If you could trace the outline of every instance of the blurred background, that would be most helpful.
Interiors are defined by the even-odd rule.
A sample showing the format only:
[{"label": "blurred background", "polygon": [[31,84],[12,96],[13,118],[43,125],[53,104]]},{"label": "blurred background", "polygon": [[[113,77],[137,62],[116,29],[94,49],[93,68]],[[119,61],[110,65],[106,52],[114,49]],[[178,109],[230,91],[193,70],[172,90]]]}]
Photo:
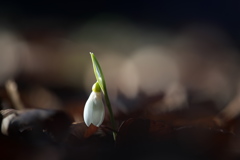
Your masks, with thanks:
[{"label": "blurred background", "polygon": [[[187,0],[181,1],[173,0],[153,1],[141,0],[136,2],[124,1],[83,1],[75,2],[67,1],[51,2],[47,1],[7,2],[0,3],[0,83],[3,89],[8,80],[13,80],[17,85],[24,108],[43,108],[66,109],[74,115],[76,121],[82,121],[82,109],[91,91],[91,86],[95,81],[89,52],[93,52],[99,60],[105,76],[115,116],[122,114],[127,115],[145,107],[150,115],[155,115],[184,108],[189,108],[193,104],[210,101],[218,112],[226,107],[227,117],[234,117],[239,113],[238,101],[240,101],[239,88],[239,42],[240,38],[239,1],[221,1],[213,0],[193,1]],[[12,104],[4,102],[6,106]]]},{"label": "blurred background", "polygon": [[[240,1],[226,0],[165,0],[111,1],[107,0],[95,1],[38,1],[0,1],[0,103],[1,110],[0,119],[8,119],[8,108],[20,110],[41,108],[55,110],[34,110],[19,112],[9,125],[9,134],[21,131],[20,137],[0,135],[1,143],[0,148],[3,159],[49,159],[89,159],[124,158],[155,159],[161,157],[177,157],[174,159],[199,159],[199,156],[209,159],[239,159],[240,125],[240,58]],[[86,138],[86,134],[92,134],[83,122],[82,118],[84,105],[91,92],[92,85],[96,81],[89,52],[93,52],[98,59],[106,79],[108,92],[119,131],[117,139],[120,144],[126,144],[117,153],[113,152],[112,136],[107,127],[109,120],[107,114],[103,124],[92,137]],[[69,113],[77,123],[72,123],[60,110]],[[53,144],[47,135],[54,139]],[[59,144],[55,143],[59,137]]]}]

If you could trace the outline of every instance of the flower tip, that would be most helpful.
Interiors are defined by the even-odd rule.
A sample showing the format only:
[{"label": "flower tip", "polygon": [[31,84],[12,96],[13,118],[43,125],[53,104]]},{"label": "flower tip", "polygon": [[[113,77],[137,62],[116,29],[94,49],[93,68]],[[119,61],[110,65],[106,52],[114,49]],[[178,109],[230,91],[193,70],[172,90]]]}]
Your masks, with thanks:
[{"label": "flower tip", "polygon": [[87,127],[89,127],[91,123],[87,122],[84,118],[84,121]]}]

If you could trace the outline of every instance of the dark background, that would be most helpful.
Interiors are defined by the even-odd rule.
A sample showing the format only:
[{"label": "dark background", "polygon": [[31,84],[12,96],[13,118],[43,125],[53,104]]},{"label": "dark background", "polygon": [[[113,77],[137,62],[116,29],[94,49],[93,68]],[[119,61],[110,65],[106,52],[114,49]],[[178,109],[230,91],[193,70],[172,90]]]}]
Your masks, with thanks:
[{"label": "dark background", "polygon": [[[32,159],[40,156],[44,159],[51,156],[80,159],[86,154],[100,159],[110,152],[101,146],[107,142],[101,138],[84,139],[83,134],[86,129],[82,116],[84,105],[91,91],[91,87],[95,80],[92,70],[91,60],[88,54],[90,51],[94,52],[103,68],[114,113],[119,127],[123,119],[145,117],[150,126],[144,128],[141,121],[136,123],[136,129],[129,125],[126,131],[126,144],[138,134],[136,141],[147,137],[139,131],[148,132],[148,136],[154,140],[159,138],[163,150],[154,149],[151,153],[155,153],[152,157],[175,152],[177,156],[183,152],[183,159],[194,154],[194,159],[201,155],[215,159],[222,158],[221,152],[227,157],[239,157],[240,130],[239,125],[240,76],[239,56],[240,40],[240,1],[206,0],[199,1],[189,0],[180,1],[174,0],[151,1],[147,0],[131,1],[109,1],[105,0],[93,1],[66,1],[0,1],[0,81],[2,85],[1,97],[5,108],[19,109],[7,97],[4,87],[6,81],[12,78],[17,83],[22,104],[26,108],[64,109],[73,116],[75,122],[79,122],[81,126],[73,125],[69,135],[74,135],[76,139],[69,139],[70,147],[64,145],[66,152],[61,149],[47,151],[46,145],[42,145],[44,152],[39,152],[39,147],[33,151]],[[230,104],[236,105],[224,112],[232,118],[238,118],[234,124],[228,128],[219,128],[222,116],[215,122],[216,117],[222,109]],[[20,153],[12,155],[12,147],[16,145],[15,140],[13,145],[6,141],[9,146],[2,145],[2,150],[6,151],[7,156],[18,156],[24,159],[28,159],[29,147],[25,151],[21,145],[14,150]],[[169,125],[175,129],[173,140],[167,141],[168,147],[161,141],[162,135],[169,135]],[[174,54],[166,58],[168,52],[164,52],[165,43],[169,38],[172,42]],[[176,39],[161,33],[184,31]],[[90,153],[93,147],[101,156]],[[62,123],[53,123],[62,130]],[[28,141],[36,140],[40,142],[42,138],[33,138]],[[173,67],[179,62],[179,70]],[[71,147],[72,140],[77,146]],[[207,24],[205,28],[197,25]],[[179,81],[177,71],[182,77]],[[139,155],[138,148],[133,150]],[[151,120],[160,120],[159,124]],[[128,155],[120,151],[122,156]],[[106,124],[109,119],[106,114]],[[231,37],[224,36],[223,32]],[[191,24],[196,25],[191,29]]]},{"label": "dark background", "polygon": [[[234,36],[238,38],[239,34],[238,30],[240,23],[239,17],[240,11],[239,12],[240,2],[238,1],[209,0],[195,1],[186,0],[182,1],[174,0],[150,1],[145,0],[133,1],[108,1],[104,0],[100,1],[86,1],[70,1],[13,1],[1,2],[0,7],[0,15],[2,20],[15,26],[21,28],[37,25],[40,28],[55,25],[60,28],[67,28],[85,21],[98,14],[106,13],[107,14],[114,14],[122,16],[142,25],[149,25],[169,27],[175,28],[189,23],[198,22],[208,22],[217,24],[224,28]],[[46,23],[39,23],[43,21],[49,21]]]}]

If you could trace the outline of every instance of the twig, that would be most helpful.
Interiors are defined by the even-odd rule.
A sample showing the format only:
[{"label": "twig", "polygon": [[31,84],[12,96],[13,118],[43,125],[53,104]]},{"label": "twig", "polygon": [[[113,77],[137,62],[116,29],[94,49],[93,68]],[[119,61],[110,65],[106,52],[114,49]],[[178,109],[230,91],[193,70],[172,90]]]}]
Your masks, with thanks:
[{"label": "twig", "polygon": [[13,107],[18,110],[23,110],[25,108],[20,98],[20,96],[18,90],[17,85],[15,81],[11,79],[9,79],[5,84],[5,86],[7,93],[9,96],[13,104]]}]

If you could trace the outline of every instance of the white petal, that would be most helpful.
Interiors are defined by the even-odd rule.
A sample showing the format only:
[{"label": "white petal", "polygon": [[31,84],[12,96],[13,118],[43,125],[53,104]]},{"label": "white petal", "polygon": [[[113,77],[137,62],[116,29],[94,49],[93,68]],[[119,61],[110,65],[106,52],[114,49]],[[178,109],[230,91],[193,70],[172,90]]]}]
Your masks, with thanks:
[{"label": "white petal", "polygon": [[103,100],[96,98],[98,99],[94,99],[93,111],[92,116],[92,124],[98,127],[101,125],[104,119],[105,114],[104,105],[102,101]]},{"label": "white petal", "polygon": [[102,97],[100,92],[92,92],[89,97],[85,105],[83,118],[87,126],[91,126],[89,125],[92,124],[98,127],[101,125],[104,119],[105,114],[104,105],[102,101]]},{"label": "white petal", "polygon": [[93,100],[94,96],[95,96],[93,92],[92,92],[89,97],[85,105],[84,110],[83,118],[85,123],[86,123],[87,127],[88,125],[89,127],[92,122],[92,114],[91,114],[93,109],[92,105],[93,107]]}]

